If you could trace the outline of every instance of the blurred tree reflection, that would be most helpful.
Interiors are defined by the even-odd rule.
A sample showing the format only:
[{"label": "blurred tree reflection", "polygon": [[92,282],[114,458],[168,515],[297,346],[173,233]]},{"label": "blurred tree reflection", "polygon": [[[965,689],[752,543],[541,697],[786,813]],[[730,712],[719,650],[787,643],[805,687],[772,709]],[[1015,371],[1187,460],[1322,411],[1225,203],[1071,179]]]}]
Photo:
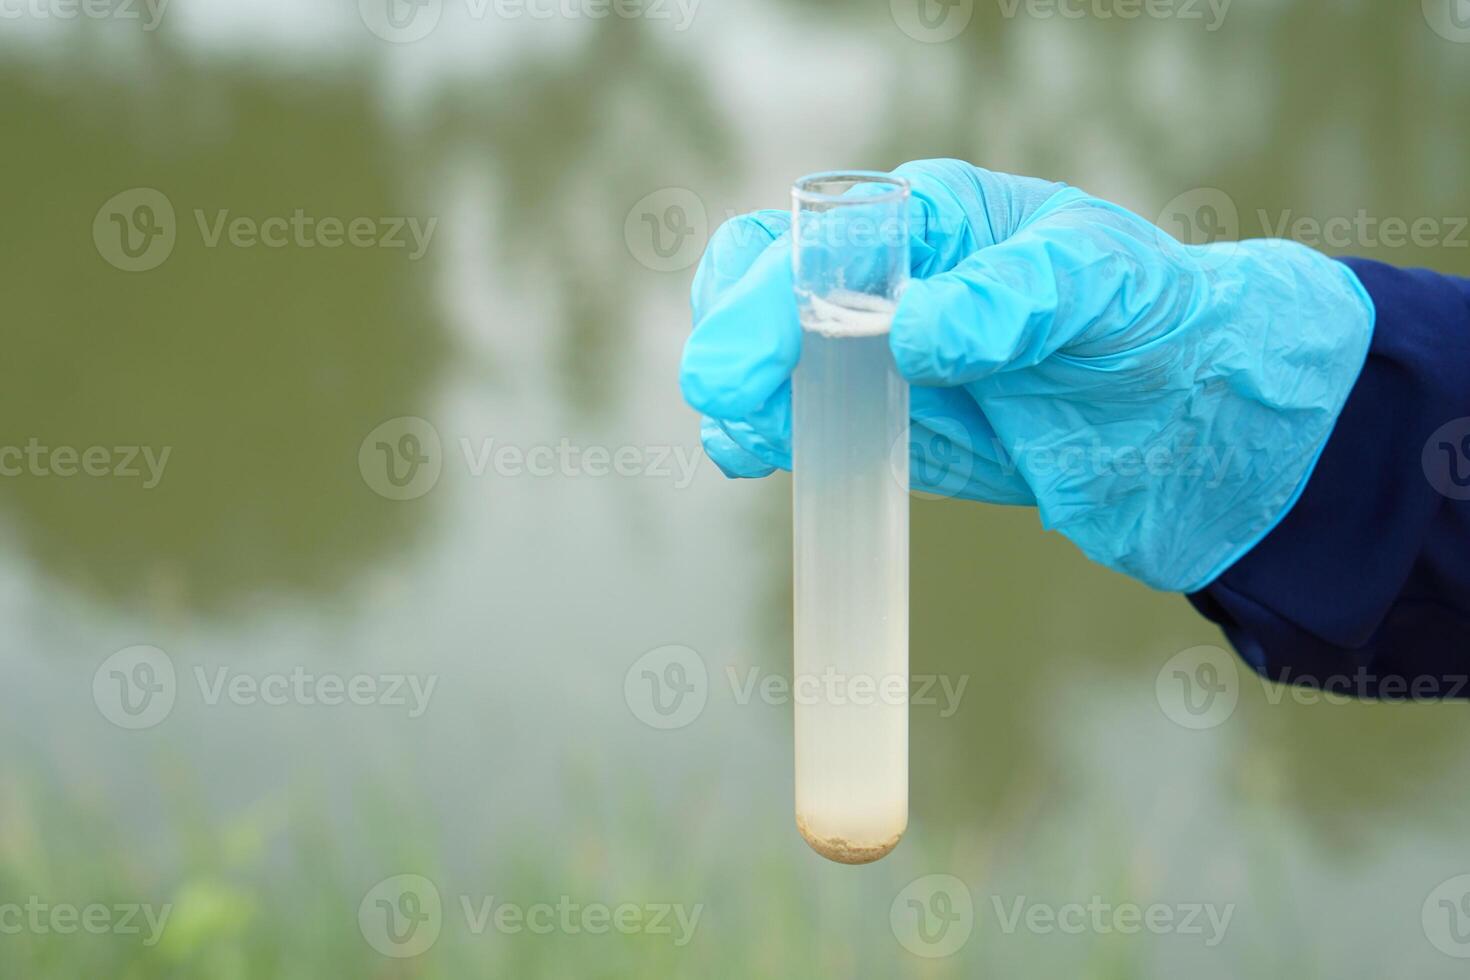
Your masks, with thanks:
[{"label": "blurred tree reflection", "polygon": [[624,220],[633,204],[652,190],[668,187],[702,187],[731,173],[735,149],[703,75],[645,19],[616,17],[591,22],[583,40],[553,54],[530,54],[494,71],[492,85],[479,78],[444,87],[426,118],[426,143],[434,157],[466,152],[478,170],[493,174],[501,259],[514,269],[534,275],[555,304],[555,346],[562,397],[583,413],[604,407],[617,392],[616,377],[630,366],[621,359],[645,270],[629,255],[623,237]]},{"label": "blurred tree reflection", "polygon": [[[136,479],[23,475],[0,479],[0,504],[26,551],[51,574],[120,602],[171,599],[189,607],[218,608],[260,590],[313,594],[334,588],[361,566],[400,551],[427,508],[398,506],[371,493],[355,465],[357,445],[385,418],[424,411],[448,348],[425,278],[433,256],[410,263],[406,249],[207,246],[194,214],[289,218],[299,208],[315,218],[423,216],[422,206],[400,192],[395,160],[365,77],[288,77],[196,62],[158,42],[132,85],[90,71],[85,36],[63,64],[0,66],[0,129],[12,140],[0,199],[7,226],[0,250],[10,275],[6,292],[7,383],[0,390],[0,445],[171,447],[164,476],[153,490]],[[94,214],[114,194],[138,186],[165,193],[177,215],[177,244],[165,262],[151,271],[124,273],[103,260],[91,237]]]}]

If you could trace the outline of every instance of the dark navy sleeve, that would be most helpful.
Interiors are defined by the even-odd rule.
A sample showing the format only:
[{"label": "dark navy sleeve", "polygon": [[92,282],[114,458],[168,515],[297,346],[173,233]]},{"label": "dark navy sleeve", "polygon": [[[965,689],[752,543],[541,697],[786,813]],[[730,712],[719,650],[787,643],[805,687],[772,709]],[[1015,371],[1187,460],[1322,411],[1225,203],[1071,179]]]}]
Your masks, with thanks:
[{"label": "dark navy sleeve", "polygon": [[1368,359],[1300,499],[1272,532],[1209,587],[1188,597],[1198,610],[1221,626],[1241,656],[1260,674],[1279,681],[1331,686],[1350,694],[1388,699],[1470,696],[1470,280],[1361,260],[1346,260],[1373,298],[1377,315]]}]

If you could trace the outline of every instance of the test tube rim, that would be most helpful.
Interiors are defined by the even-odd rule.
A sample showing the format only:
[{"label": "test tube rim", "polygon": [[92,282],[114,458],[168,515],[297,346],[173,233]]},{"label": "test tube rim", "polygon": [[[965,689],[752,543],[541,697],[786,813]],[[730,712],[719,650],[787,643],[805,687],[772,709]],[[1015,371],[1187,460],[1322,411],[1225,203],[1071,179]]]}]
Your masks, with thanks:
[{"label": "test tube rim", "polygon": [[[874,205],[907,198],[912,187],[907,179],[879,171],[855,170],[835,170],[812,173],[800,178],[792,184],[792,196],[795,203],[802,204],[851,204]],[[845,196],[851,187],[846,188],[842,193],[829,193],[807,189],[811,185],[847,182],[853,185],[862,184],[889,184],[892,190],[859,198],[849,198]]]}]

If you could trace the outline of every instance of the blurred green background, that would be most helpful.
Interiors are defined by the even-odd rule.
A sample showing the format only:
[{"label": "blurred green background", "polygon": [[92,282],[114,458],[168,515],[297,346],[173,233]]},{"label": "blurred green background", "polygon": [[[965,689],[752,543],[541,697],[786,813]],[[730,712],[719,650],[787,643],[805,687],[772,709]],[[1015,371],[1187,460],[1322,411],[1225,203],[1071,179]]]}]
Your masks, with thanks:
[{"label": "blurred green background", "polygon": [[[806,172],[944,155],[1071,182],[1164,222],[1190,220],[1211,235],[1259,237],[1296,218],[1436,219],[1442,241],[1408,245],[1359,232],[1328,249],[1470,275],[1470,248],[1453,218],[1470,214],[1470,49],[1447,3],[1173,3],[1170,16],[1118,17],[1127,0],[1068,4],[910,0],[654,3],[597,19],[595,2],[501,8],[467,0],[175,0],[160,12],[138,0],[69,19],[67,0],[25,0],[0,18],[0,229],[7,369],[0,390],[0,446],[169,450],[161,477],[63,475],[31,465],[0,479],[0,737],[0,976],[58,977],[1457,977],[1465,966],[1436,946],[1435,887],[1470,868],[1460,829],[1470,792],[1470,739],[1458,706],[1308,704],[1239,672],[1234,713],[1201,731],[1177,723],[1167,695],[1170,657],[1223,638],[1184,603],[1092,566],[1027,512],[920,498],[913,503],[912,671],[966,684],[957,705],[913,707],[911,830],[895,854],[865,869],[829,865],[807,850],[792,826],[790,705],[742,698],[744,679],[789,673],[789,481],[731,484],[697,454],[697,421],[676,390],[692,263],[721,219],[754,207],[783,207],[789,181]],[[1206,933],[1005,928],[1016,901],[1053,908],[1097,902],[1233,910],[1219,943]],[[486,903],[698,908],[693,931],[498,928],[476,917]],[[656,729],[638,695],[639,658],[669,644],[688,648],[705,668],[704,708],[678,728]],[[947,957],[907,917],[936,874],[963,882],[974,907]],[[370,219],[372,244],[251,243],[249,229],[300,211],[314,221]],[[250,696],[249,684],[301,676],[378,684],[371,704]],[[91,932],[24,907],[105,907]],[[168,912],[157,935],[123,929],[120,908]],[[164,701],[135,717],[124,684],[151,678]],[[627,452],[625,473],[602,475],[587,448]],[[519,468],[502,450],[559,452],[555,465]],[[433,685],[424,704],[385,691],[395,678]],[[384,908],[423,930],[383,937]],[[433,230],[416,256],[406,219]],[[246,225],[212,240],[222,212]]]}]

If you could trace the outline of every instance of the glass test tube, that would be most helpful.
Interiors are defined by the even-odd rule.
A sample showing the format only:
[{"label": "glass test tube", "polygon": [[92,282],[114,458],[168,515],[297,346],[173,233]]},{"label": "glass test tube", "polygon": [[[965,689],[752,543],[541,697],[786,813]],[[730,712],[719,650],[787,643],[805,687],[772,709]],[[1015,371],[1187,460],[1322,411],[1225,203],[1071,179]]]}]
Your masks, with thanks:
[{"label": "glass test tube", "polygon": [[907,826],[908,736],[908,388],[893,364],[888,335],[896,300],[909,275],[908,184],[881,173],[812,174],[793,186],[795,287],[803,334],[800,361],[792,380],[793,429],[795,796],[797,827],[811,847],[830,860],[852,864],[875,861],[894,849]]}]

